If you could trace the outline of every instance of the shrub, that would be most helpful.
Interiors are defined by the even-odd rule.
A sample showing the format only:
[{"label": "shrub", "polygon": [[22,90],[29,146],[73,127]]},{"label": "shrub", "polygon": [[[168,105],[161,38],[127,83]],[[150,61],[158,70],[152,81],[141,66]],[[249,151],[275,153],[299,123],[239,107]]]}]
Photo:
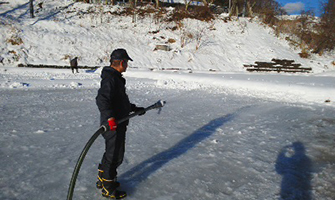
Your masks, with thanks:
[{"label": "shrub", "polygon": [[23,44],[23,40],[18,36],[16,35],[12,35],[11,38],[7,39],[6,41],[11,44],[14,45],[18,45]]},{"label": "shrub", "polygon": [[326,50],[330,51],[334,49],[335,47],[335,2],[332,0],[328,0],[328,2],[323,4],[323,13],[321,17],[321,22],[318,28],[318,35],[315,39],[313,52],[316,53],[321,54]]},{"label": "shrub", "polygon": [[301,53],[299,53],[299,56],[302,58],[309,58],[310,56],[310,55],[305,48],[303,48]]},{"label": "shrub", "polygon": [[183,6],[179,6],[181,7],[176,7],[175,9],[169,18],[169,21],[172,21],[177,22],[187,18],[195,19],[203,21],[210,21],[214,19],[214,16],[209,7],[204,6],[200,6],[188,7],[190,8],[186,11]]},{"label": "shrub", "polygon": [[175,39],[171,38],[169,38],[168,41],[168,43],[175,43],[177,41]]}]

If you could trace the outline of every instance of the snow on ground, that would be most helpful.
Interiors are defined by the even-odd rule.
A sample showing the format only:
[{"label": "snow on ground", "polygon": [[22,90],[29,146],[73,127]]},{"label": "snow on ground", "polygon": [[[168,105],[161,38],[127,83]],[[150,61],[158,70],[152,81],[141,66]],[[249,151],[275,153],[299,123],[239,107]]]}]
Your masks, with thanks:
[{"label": "snow on ground", "polygon": [[[184,89],[189,90],[201,88],[211,90],[220,90],[224,89],[232,92],[254,97],[294,103],[325,104],[325,101],[330,101],[327,106],[334,106],[335,86],[335,81],[334,77],[335,73],[331,72],[315,75],[284,75],[272,73],[268,74],[260,73],[252,73],[224,72],[220,73],[204,72],[193,73],[181,72],[139,70],[130,68],[125,74],[126,77],[141,78],[149,78],[156,81],[157,87],[161,87],[175,89]],[[87,72],[81,69],[79,74],[72,74],[71,70],[67,69],[47,69],[17,68],[8,67],[6,68],[0,68],[1,76],[0,88],[29,88],[33,89],[50,88],[95,88],[100,86],[100,69],[95,72]]]},{"label": "snow on ground", "polygon": [[[194,87],[194,83],[185,81],[178,87],[176,83],[162,78],[158,80],[126,76],[130,99],[138,105],[147,106],[162,98],[168,102],[159,115],[156,111],[150,111],[145,115],[132,120],[128,130],[126,158],[120,169],[119,179],[122,183],[122,188],[129,192],[127,199],[279,199],[282,189],[297,195],[305,193],[309,199],[333,199],[335,192],[332,186],[335,182],[334,175],[334,107],[324,103],[299,103],[253,97],[250,91],[236,91],[229,88],[213,86]],[[56,86],[49,83],[60,79],[51,80],[33,76],[29,78],[23,76],[23,80],[39,83],[37,88],[33,84],[22,88],[10,89],[1,88],[1,109],[1,186],[0,199],[65,199],[73,168],[81,151],[85,144],[98,127],[99,114],[94,101],[98,87],[98,76],[87,79],[64,78]],[[73,199],[103,199],[95,187],[96,169],[103,151],[103,141],[100,137],[93,145],[86,158],[79,175]],[[303,144],[305,152],[292,153],[297,144]],[[2,74],[2,78],[20,81],[18,77],[8,74]],[[288,179],[294,186],[288,187],[281,185]],[[304,183],[306,187],[302,188],[294,185],[294,181]],[[82,83],[81,87],[72,87],[72,83]],[[279,155],[282,149],[287,151],[284,157]],[[66,72],[57,75],[65,77]],[[88,76],[83,73],[76,77]],[[312,176],[304,176],[306,171]],[[51,77],[57,77],[56,73]]]},{"label": "snow on ground", "polygon": [[[81,65],[103,66],[108,64],[108,57],[112,49],[125,46],[134,61],[125,74],[129,96],[133,103],[143,106],[148,106],[160,99],[168,101],[162,112],[149,111],[146,115],[132,119],[128,129],[125,162],[120,166],[119,176],[122,186],[129,194],[128,199],[153,199],[157,200],[184,199],[283,199],[290,193],[294,199],[307,199],[330,200],[335,198],[335,156],[334,152],[335,108],[335,74],[331,64],[332,55],[321,57],[315,56],[308,60],[297,57],[298,50],[292,50],[285,41],[274,37],[270,29],[245,19],[228,23],[217,21],[210,25],[190,20],[184,22],[186,29],[195,34],[203,27],[214,26],[215,30],[206,32],[199,49],[195,51],[196,42],[191,40],[182,49],[180,45],[181,32],[167,31],[174,24],[156,24],[150,19],[139,19],[135,25],[130,18],[84,14],[93,8],[88,5],[65,0],[61,1],[44,1],[44,6],[35,19],[27,19],[27,1],[19,0],[0,5],[1,39],[0,53],[4,60],[0,68],[0,136],[0,199],[65,199],[74,167],[82,148],[99,126],[99,114],[94,100],[99,86],[101,68],[94,72],[82,70],[77,74],[72,74],[70,69],[36,69],[15,67],[18,62],[40,64],[68,64],[67,56],[79,56]],[[80,171],[73,199],[104,199],[95,187],[97,167],[104,149],[104,141],[100,136],[91,148]],[[243,69],[243,64],[258,61],[269,61],[273,58],[293,59],[307,67],[313,67],[313,74],[246,73]],[[153,51],[156,44],[163,43],[169,37],[178,41],[171,45],[173,52]],[[24,42],[20,45],[11,45],[4,41],[14,35],[19,36]],[[168,66],[185,69],[178,71],[160,71]],[[158,36],[148,32],[160,29]]]}]

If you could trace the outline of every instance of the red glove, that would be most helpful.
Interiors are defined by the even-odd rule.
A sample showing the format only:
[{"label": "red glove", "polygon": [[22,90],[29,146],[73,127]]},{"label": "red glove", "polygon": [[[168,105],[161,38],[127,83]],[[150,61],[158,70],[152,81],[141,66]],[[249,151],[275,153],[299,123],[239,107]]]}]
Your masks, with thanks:
[{"label": "red glove", "polygon": [[108,123],[110,127],[111,131],[116,131],[117,127],[117,121],[116,123],[115,118],[109,118],[108,121]]}]

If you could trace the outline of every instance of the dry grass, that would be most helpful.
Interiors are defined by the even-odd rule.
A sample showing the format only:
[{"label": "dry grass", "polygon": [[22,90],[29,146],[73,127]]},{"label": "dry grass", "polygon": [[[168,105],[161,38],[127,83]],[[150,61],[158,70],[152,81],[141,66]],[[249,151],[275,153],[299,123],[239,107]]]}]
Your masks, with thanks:
[{"label": "dry grass", "polygon": [[18,36],[16,35],[12,35],[11,38],[7,39],[6,42],[11,44],[14,45],[19,45],[23,44],[23,40]]},{"label": "dry grass", "polygon": [[195,19],[202,21],[207,21],[207,22],[212,20],[215,18],[213,14],[209,8],[204,6],[188,7],[190,8],[186,11],[184,7],[182,6],[178,7],[177,7],[171,15],[168,20],[170,22],[174,21],[175,22],[181,21],[186,18]]},{"label": "dry grass", "polygon": [[310,56],[310,55],[304,48],[300,54],[299,52],[299,56],[302,58],[309,58]]},{"label": "dry grass", "polygon": [[167,42],[170,43],[175,43],[177,41],[175,39],[169,38]]}]

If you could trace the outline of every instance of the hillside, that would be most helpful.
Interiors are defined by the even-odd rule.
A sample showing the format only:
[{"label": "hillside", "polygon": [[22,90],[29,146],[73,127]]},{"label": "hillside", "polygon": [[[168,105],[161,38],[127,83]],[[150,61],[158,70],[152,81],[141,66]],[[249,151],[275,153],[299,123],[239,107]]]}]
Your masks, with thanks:
[{"label": "hillside", "polygon": [[[137,14],[135,22],[133,16],[116,15],[115,13],[122,11],[123,7],[100,6],[81,3],[74,3],[68,0],[57,2],[49,0],[35,2],[36,18],[29,18],[28,5],[25,0],[20,0],[1,5],[0,20],[2,25],[0,43],[1,41],[0,55],[4,58],[3,62],[5,66],[15,66],[19,63],[27,64],[39,64],[68,65],[70,57],[79,56],[79,65],[98,66],[108,65],[110,52],[116,48],[121,47],[126,48],[135,61],[130,67],[144,69],[154,69],[171,68],[190,69],[194,71],[244,72],[243,64],[252,64],[256,61],[270,61],[274,58],[281,59],[291,59],[305,67],[312,67],[314,74],[335,69],[331,63],[334,59],[332,55],[326,55],[322,57],[315,55],[310,59],[300,58],[298,54],[301,50],[292,48],[285,39],[276,37],[272,29],[263,24],[256,18],[234,18],[227,22],[223,13],[211,22],[205,22],[189,19],[184,20],[180,23],[172,22],[159,22],[153,15],[143,16]],[[168,45],[169,51],[155,50],[156,45]],[[41,8],[37,5],[42,2]]]}]

